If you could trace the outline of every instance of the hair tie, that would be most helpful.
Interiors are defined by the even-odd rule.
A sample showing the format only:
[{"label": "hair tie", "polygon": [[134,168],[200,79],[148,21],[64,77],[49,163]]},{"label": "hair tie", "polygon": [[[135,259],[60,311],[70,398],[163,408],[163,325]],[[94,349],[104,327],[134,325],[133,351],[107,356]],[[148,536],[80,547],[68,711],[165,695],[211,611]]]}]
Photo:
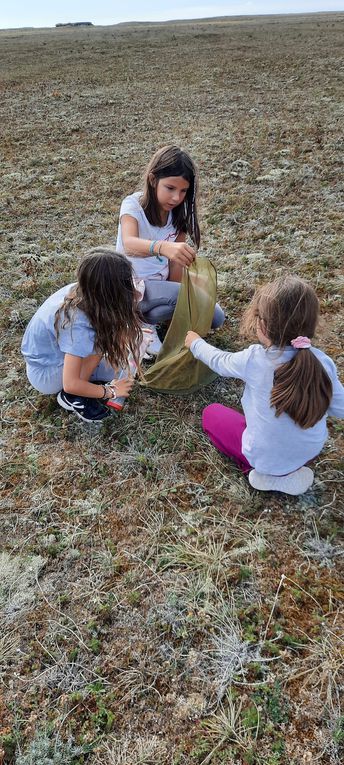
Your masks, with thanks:
[{"label": "hair tie", "polygon": [[297,349],[301,349],[310,348],[311,346],[311,340],[307,337],[302,336],[298,336],[298,337],[290,341],[293,348]]}]

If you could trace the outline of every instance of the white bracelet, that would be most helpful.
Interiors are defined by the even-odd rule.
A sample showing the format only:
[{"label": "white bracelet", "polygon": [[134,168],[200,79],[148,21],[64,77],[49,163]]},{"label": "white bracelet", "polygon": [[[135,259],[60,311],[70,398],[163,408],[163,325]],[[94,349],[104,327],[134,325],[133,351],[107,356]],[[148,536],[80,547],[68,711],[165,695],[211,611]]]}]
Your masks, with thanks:
[{"label": "white bracelet", "polygon": [[[117,396],[117,392],[115,388],[111,385],[107,383],[103,384],[104,394],[102,398],[103,399],[113,398],[114,400]],[[109,393],[110,391],[110,395],[108,395]]]},{"label": "white bracelet", "polygon": [[107,386],[112,393],[112,397],[110,398],[116,399],[117,397],[117,392],[115,388],[116,387],[114,387],[110,385],[108,386]]}]

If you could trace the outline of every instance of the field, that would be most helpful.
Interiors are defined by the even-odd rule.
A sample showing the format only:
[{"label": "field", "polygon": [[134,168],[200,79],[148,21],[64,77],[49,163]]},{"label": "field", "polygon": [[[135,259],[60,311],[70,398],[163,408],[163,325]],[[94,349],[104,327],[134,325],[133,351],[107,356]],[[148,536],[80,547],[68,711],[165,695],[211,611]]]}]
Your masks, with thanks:
[{"label": "field", "polygon": [[301,498],[254,492],[236,467],[214,450],[200,430],[202,407],[213,400],[240,407],[241,384],[220,379],[191,398],[165,397],[136,387],[127,408],[100,428],[84,425],[59,408],[54,397],[43,397],[28,386],[19,348],[24,328],[38,305],[55,290],[72,280],[81,255],[93,245],[115,242],[120,199],[138,188],[145,164],[157,147],[172,141],[188,149],[199,166],[202,249],[218,268],[218,294],[230,318],[211,340],[221,348],[240,349],[239,320],[256,284],[290,271],[315,284],[323,312],[316,342],[333,357],[342,373],[344,357],[340,334],[343,285],[342,221],[343,159],[342,48],[344,13],[69,29],[0,31],[2,166],[1,211],[1,408],[2,434],[0,596],[2,619],[0,631],[0,762],[21,765],[300,765],[339,765],[344,755],[343,671],[343,446],[341,421],[330,420],[328,445],[316,461],[314,487]]}]

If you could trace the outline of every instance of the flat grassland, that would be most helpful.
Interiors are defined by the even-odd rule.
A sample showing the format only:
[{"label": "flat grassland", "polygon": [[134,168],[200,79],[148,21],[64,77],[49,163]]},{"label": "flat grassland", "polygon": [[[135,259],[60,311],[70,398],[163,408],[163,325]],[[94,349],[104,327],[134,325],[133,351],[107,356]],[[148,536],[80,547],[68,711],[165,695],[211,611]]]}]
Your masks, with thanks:
[{"label": "flat grassland", "polygon": [[341,422],[330,421],[328,444],[316,462],[314,487],[301,499],[254,492],[236,468],[212,448],[200,430],[201,409],[212,400],[240,407],[241,384],[221,379],[191,398],[155,396],[137,386],[125,411],[100,428],[88,427],[59,409],[54,398],[39,396],[27,383],[19,348],[24,327],[38,305],[52,292],[72,280],[80,257],[91,245],[114,243],[121,198],[139,188],[142,171],[155,148],[172,141],[188,149],[199,166],[202,249],[217,265],[219,298],[229,314],[228,322],[211,340],[221,348],[239,349],[238,320],[257,283],[291,271],[309,279],[318,290],[323,316],[316,341],[343,367],[340,315],[343,283],[342,250],[343,106],[341,102],[343,13],[94,28],[0,32],[1,98],[1,263],[2,333],[1,418],[7,449],[1,472],[2,551],[0,557],[1,763],[49,765],[87,763],[107,765],[221,765],[336,765],[343,761],[344,728],[340,697],[343,686],[343,544],[340,533],[343,510]]}]

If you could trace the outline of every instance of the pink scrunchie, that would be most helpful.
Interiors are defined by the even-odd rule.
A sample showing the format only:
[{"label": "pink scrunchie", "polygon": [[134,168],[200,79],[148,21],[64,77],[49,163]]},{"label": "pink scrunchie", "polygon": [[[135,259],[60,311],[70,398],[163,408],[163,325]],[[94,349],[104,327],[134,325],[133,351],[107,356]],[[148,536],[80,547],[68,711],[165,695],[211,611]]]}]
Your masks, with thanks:
[{"label": "pink scrunchie", "polygon": [[311,340],[307,337],[302,336],[298,336],[298,337],[292,340],[291,339],[291,344],[295,349],[299,349],[310,348],[311,346]]}]

